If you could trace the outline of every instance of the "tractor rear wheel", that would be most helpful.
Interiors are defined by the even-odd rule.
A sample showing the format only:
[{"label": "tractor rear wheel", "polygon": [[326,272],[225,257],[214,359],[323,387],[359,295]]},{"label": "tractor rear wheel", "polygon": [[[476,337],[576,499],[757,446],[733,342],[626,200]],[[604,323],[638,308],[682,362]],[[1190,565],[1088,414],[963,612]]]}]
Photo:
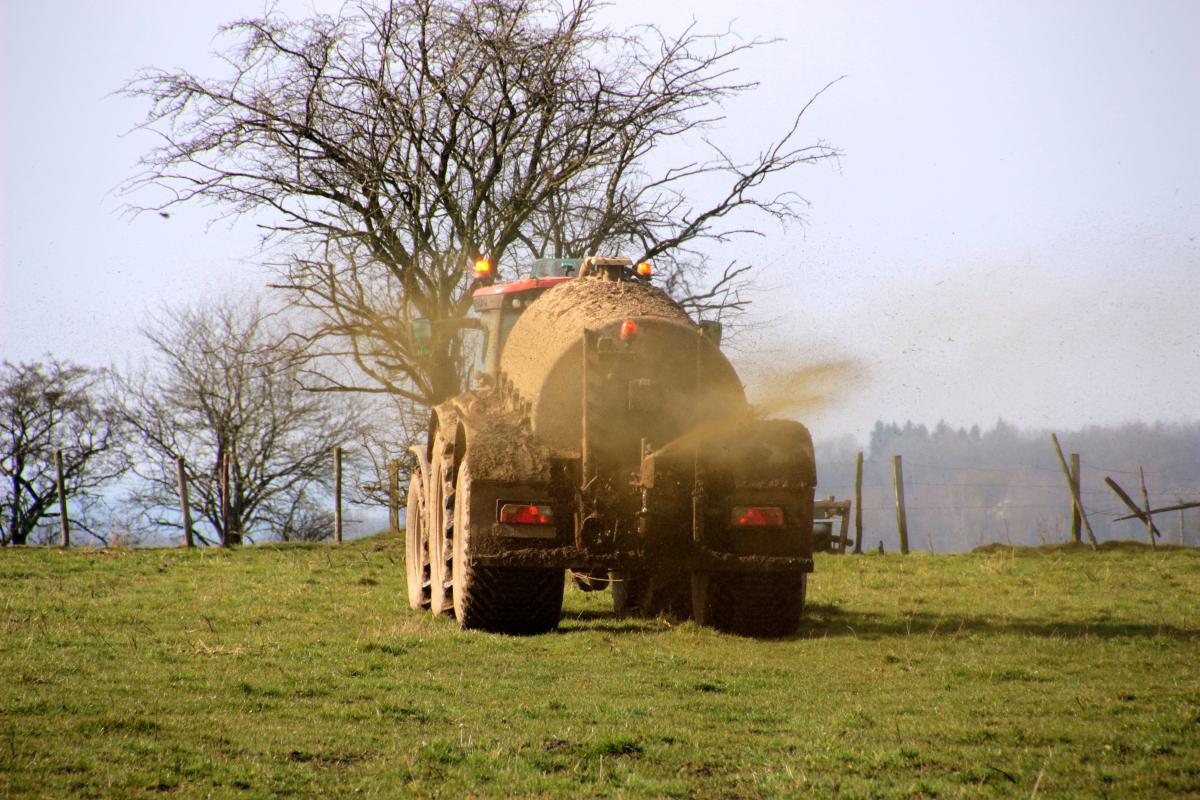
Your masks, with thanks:
[{"label": "tractor rear wheel", "polygon": [[436,437],[425,494],[425,513],[424,520],[427,527],[428,548],[430,564],[430,610],[436,616],[451,613],[452,609],[449,586],[452,576],[450,565],[450,553],[447,533],[452,517],[446,512],[453,509],[453,487],[450,483],[453,464],[453,444],[447,444],[440,435]]},{"label": "tractor rear wheel", "polygon": [[425,525],[425,477],[419,466],[410,475],[407,498],[405,522],[407,592],[410,607],[415,610],[429,609],[430,605],[430,570],[428,530]]},{"label": "tractor rear wheel", "polygon": [[471,543],[471,523],[470,512],[471,476],[469,459],[464,458],[459,467],[455,494],[453,536],[453,605],[460,627],[504,634],[535,634],[547,632],[557,627],[561,613],[564,587],[564,572],[560,569],[477,566],[470,563]]},{"label": "tractor rear wheel", "polygon": [[714,573],[708,579],[705,622],[719,629],[739,635],[765,638],[786,636],[794,632],[799,624],[805,601],[807,574],[785,573]]}]

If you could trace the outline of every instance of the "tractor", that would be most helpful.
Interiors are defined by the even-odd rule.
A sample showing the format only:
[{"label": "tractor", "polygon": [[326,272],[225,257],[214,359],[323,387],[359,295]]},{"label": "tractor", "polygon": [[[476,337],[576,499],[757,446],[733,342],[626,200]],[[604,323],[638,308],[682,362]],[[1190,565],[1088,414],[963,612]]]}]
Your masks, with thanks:
[{"label": "tractor", "polygon": [[485,268],[473,294],[473,326],[482,331],[475,388],[433,408],[428,444],[415,448],[406,507],[406,561],[409,605],[438,614],[453,614],[461,627],[515,635],[552,631],[560,622],[566,571],[584,591],[610,590],[616,614],[673,614],[737,634],[766,638],[794,632],[803,611],[808,575],[811,571],[815,467],[810,433],[798,421],[755,419],[735,370],[720,349],[720,326],[696,321],[650,280],[650,264],[633,265],[627,258],[594,256],[582,259],[538,259],[530,274],[506,283],[488,282]]}]

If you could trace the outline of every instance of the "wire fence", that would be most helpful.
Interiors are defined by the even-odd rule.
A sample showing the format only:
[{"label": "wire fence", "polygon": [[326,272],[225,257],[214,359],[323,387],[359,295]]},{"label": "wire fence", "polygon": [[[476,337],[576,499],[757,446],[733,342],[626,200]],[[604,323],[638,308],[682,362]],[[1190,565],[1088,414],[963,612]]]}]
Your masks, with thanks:
[{"label": "wire fence", "polygon": [[[904,504],[908,536],[914,547],[944,551],[958,551],[993,542],[1030,546],[1070,540],[1073,502],[1066,477],[1059,466],[1024,464],[947,465],[903,458]],[[1138,519],[1115,522],[1115,518],[1129,514],[1129,509],[1104,483],[1105,477],[1112,477],[1140,495],[1139,471],[1135,468],[1080,461],[1080,500],[1098,539],[1146,539],[1146,525]],[[891,458],[864,458],[861,485],[864,547],[896,548],[899,544],[893,469]],[[1170,468],[1144,469],[1152,508],[1177,503],[1182,499],[1200,499],[1200,482],[1186,474],[1188,467],[1200,466],[1200,462],[1174,462]],[[853,459],[818,459],[818,497],[854,498],[855,488]],[[1155,514],[1155,521],[1168,544],[1200,544],[1200,510]]]}]

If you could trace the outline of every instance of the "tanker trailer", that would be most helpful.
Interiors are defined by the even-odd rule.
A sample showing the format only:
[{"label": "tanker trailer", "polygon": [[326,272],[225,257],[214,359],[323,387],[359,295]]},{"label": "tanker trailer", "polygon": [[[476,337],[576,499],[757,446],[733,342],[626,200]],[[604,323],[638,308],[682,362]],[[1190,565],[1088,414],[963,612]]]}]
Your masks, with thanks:
[{"label": "tanker trailer", "polygon": [[628,259],[594,257],[541,267],[533,276],[476,290],[472,300],[485,336],[478,387],[434,408],[428,445],[413,450],[418,464],[410,479],[406,523],[406,556],[410,606],[456,617],[461,627],[508,633],[539,633],[557,627],[567,569],[586,590],[611,587],[617,613],[673,611],[721,629],[749,636],[782,636],[795,630],[803,609],[807,575],[813,568],[811,544],[815,471],[810,434],[794,421],[753,419],[737,374],[712,337],[648,278],[648,264],[632,270]]}]

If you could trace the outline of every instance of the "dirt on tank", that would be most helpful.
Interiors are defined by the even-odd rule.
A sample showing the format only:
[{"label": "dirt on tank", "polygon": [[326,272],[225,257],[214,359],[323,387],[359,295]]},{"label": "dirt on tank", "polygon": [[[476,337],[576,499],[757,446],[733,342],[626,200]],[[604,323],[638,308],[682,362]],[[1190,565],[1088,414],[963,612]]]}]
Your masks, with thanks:
[{"label": "dirt on tank", "polygon": [[538,391],[548,371],[564,352],[579,342],[582,328],[596,329],[611,321],[625,318],[649,316],[692,324],[686,313],[662,290],[648,283],[585,278],[570,281],[549,289],[528,308],[514,326],[507,340],[501,362],[501,368],[519,391],[527,397]]},{"label": "dirt on tank", "polygon": [[472,393],[462,396],[439,408],[442,424],[452,426],[460,422],[467,427],[472,473],[475,479],[505,482],[531,481],[544,483],[549,481],[549,451],[531,435],[525,417],[518,412],[505,410],[493,392]]}]

